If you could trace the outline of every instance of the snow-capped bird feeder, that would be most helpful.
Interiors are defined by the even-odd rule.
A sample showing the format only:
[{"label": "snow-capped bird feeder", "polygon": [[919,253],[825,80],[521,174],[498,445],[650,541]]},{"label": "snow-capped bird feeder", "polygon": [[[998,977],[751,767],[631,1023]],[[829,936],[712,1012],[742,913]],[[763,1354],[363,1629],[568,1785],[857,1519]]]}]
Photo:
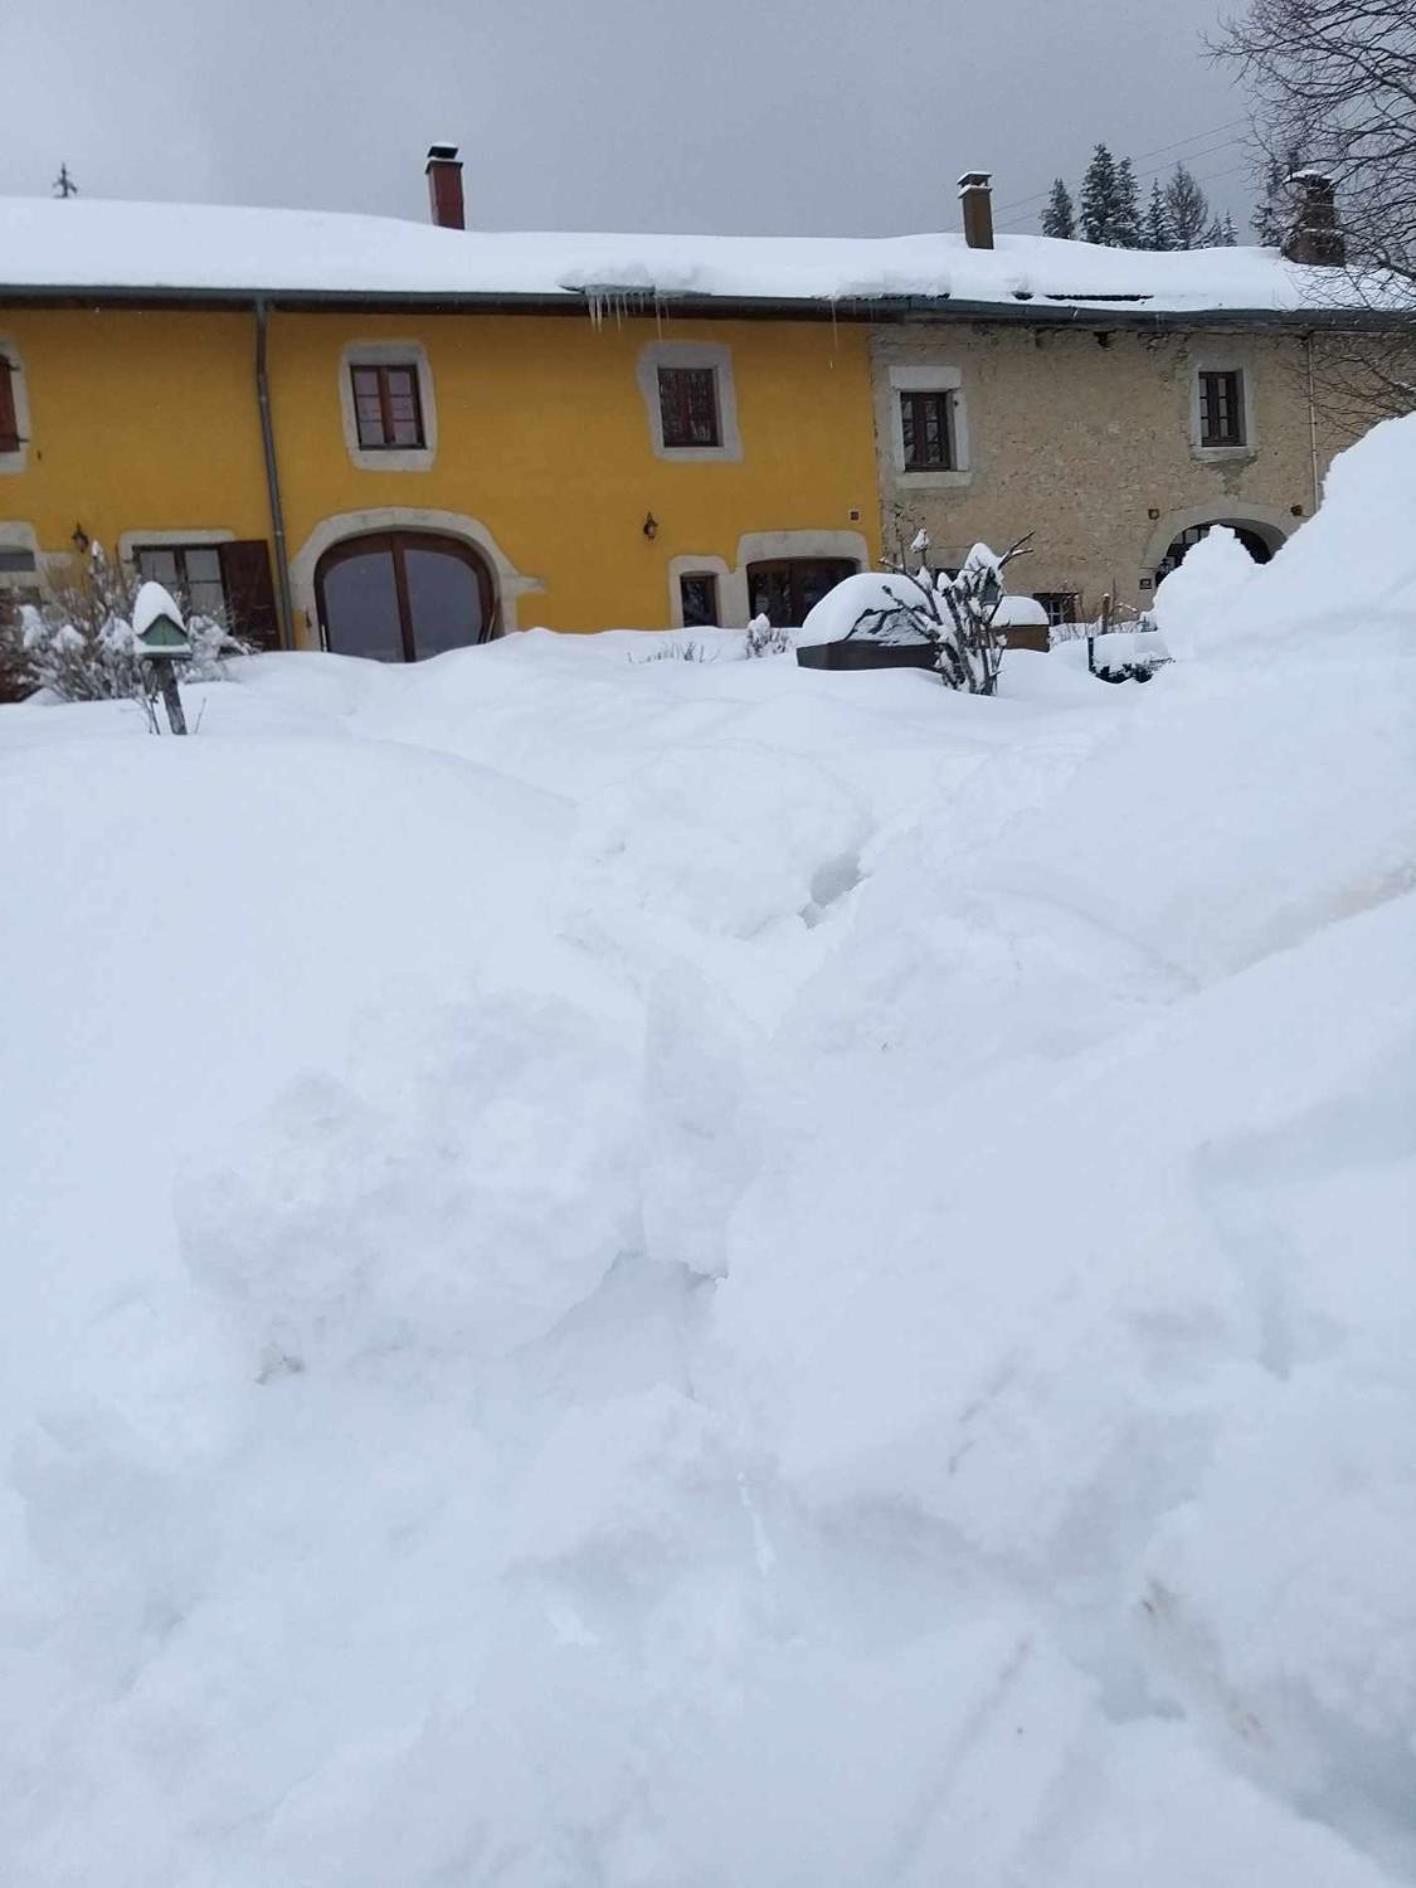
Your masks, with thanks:
[{"label": "snow-capped bird feeder", "polygon": [[147,581],[140,587],[135,601],[132,624],[135,652],[148,668],[153,692],[162,696],[170,728],[174,735],[186,735],[187,731],[177,678],[177,664],[189,660],[193,652],[179,609],[168,591],[156,581]]}]

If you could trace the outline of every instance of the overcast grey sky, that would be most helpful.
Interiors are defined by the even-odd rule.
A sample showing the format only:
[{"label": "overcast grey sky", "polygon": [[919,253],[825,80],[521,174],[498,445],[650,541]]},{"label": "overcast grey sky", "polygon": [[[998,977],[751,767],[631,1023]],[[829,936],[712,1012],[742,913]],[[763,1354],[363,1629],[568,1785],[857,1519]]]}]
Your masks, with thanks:
[{"label": "overcast grey sky", "polygon": [[88,195],[333,207],[421,217],[427,213],[421,159],[431,138],[456,140],[464,152],[470,224],[505,227],[880,234],[957,227],[956,175],[968,167],[992,169],[1001,228],[1036,229],[1039,194],[1059,171],[1075,182],[1096,139],[1135,156],[1142,176],[1182,155],[1244,230],[1252,198],[1240,139],[1245,98],[1202,52],[1223,0],[596,0],[5,0],[2,57],[11,75],[0,141],[0,194],[45,194],[63,159]]}]

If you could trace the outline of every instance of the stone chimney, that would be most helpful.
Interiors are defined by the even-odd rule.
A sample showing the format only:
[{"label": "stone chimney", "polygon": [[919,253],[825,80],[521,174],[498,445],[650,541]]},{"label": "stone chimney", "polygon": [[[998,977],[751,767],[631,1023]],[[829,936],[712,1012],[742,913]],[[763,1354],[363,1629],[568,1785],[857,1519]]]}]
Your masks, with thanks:
[{"label": "stone chimney", "polygon": [[434,143],[429,147],[426,165],[432,221],[438,226],[460,230],[465,228],[465,213],[461,163],[458,156],[458,146],[448,143]]},{"label": "stone chimney", "polygon": [[1297,196],[1293,220],[1282,245],[1282,254],[1291,262],[1319,266],[1342,266],[1346,259],[1345,240],[1338,225],[1333,180],[1321,170],[1305,169],[1292,174],[1288,181]]},{"label": "stone chimney", "polygon": [[991,174],[975,171],[963,174],[958,181],[962,210],[964,235],[968,247],[975,249],[994,249],[994,240],[991,195]]}]

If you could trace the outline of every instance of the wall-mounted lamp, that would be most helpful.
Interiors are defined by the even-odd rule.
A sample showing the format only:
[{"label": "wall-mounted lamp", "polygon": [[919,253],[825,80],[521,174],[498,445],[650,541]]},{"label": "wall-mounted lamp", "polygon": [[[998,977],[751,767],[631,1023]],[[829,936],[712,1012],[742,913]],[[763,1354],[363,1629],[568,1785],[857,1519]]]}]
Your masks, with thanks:
[{"label": "wall-mounted lamp", "polygon": [[657,536],[658,528],[658,522],[651,511],[646,513],[646,515],[642,528],[643,534],[647,540],[651,541]]},{"label": "wall-mounted lamp", "polygon": [[76,523],[71,539],[76,551],[81,557],[89,551],[91,540],[80,523]]}]

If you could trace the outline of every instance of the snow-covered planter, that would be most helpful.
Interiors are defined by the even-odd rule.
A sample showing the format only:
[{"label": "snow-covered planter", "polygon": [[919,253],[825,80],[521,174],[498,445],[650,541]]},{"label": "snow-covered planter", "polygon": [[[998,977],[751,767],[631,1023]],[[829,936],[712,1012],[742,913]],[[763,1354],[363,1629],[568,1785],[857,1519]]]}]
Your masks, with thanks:
[{"label": "snow-covered planter", "polygon": [[[1005,598],[1001,573],[1009,562],[1024,551],[1027,539],[1019,540],[1000,556],[985,545],[976,543],[956,575],[931,564],[929,535],[921,529],[910,547],[921,560],[914,571],[904,568],[847,580],[810,613],[805,629],[810,639],[797,649],[802,665],[834,669],[915,666],[933,669],[949,687],[983,695],[993,694],[1005,644],[996,620]],[[871,593],[838,640],[830,637],[830,620],[867,588]],[[828,631],[825,642],[815,638],[821,629]]]},{"label": "snow-covered planter", "polygon": [[1001,599],[993,620],[993,628],[1007,649],[1025,649],[1047,654],[1051,645],[1051,635],[1047,611],[1034,597],[1023,595],[1006,595]]}]

